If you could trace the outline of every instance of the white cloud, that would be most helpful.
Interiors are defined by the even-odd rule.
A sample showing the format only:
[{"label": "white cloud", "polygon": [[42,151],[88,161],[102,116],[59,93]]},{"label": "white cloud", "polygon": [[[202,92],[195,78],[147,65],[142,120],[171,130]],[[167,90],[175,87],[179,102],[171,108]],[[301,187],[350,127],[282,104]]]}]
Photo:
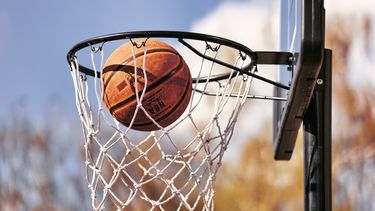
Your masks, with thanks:
[{"label": "white cloud", "polygon": [[[219,7],[205,17],[194,24],[192,28],[193,31],[202,32],[220,36],[237,41],[247,46],[253,50],[277,50],[279,45],[278,43],[279,39],[279,15],[280,1],[276,0],[272,1],[223,2]],[[334,0],[325,1],[326,15],[327,22],[331,19],[339,17],[344,19],[352,28],[353,38],[349,58],[349,80],[353,86],[362,87],[371,86],[375,86],[375,75],[373,68],[375,64],[375,0],[350,1]],[[369,18],[372,20],[369,43],[365,43],[364,26],[364,18]]]},{"label": "white cloud", "polygon": [[[192,31],[214,35],[233,40],[242,44],[255,51],[265,51],[269,50],[277,51],[279,48],[279,37],[278,33],[279,29],[279,1],[250,1],[246,2],[224,2],[218,7],[205,17],[193,24]],[[272,102],[261,100],[249,100],[248,105],[240,113],[230,148],[232,153],[228,152],[225,157],[227,160],[233,158],[241,146],[248,138],[261,132],[265,125],[271,124],[272,120]],[[264,82],[255,80],[252,84],[252,89],[251,94],[258,94],[273,95],[273,86]],[[271,67],[261,66],[259,69],[259,74],[271,79],[275,79],[276,74],[278,67]],[[201,112],[205,114],[211,110],[208,104]],[[270,130],[269,135],[270,142],[272,140],[272,133]]]},{"label": "white cloud", "polygon": [[375,5],[375,1],[373,0],[361,0],[357,1],[349,0],[327,0],[329,1],[325,1],[325,7],[327,11],[328,14],[339,14],[348,15],[364,13],[374,13]]},{"label": "white cloud", "polygon": [[198,32],[207,33],[223,37],[237,41],[249,47],[254,50],[275,50],[278,46],[278,28],[279,8],[276,4],[278,2],[269,3],[273,1],[251,1],[247,2],[225,2],[205,17],[194,24],[193,25],[192,30]]},{"label": "white cloud", "polygon": [[[371,87],[375,88],[375,74],[374,70],[375,62],[375,7],[375,1],[371,0],[351,1],[332,0],[328,1],[325,1],[326,6],[325,7],[327,12],[326,17],[327,21],[335,19],[341,19],[345,24],[352,40],[350,40],[351,46],[349,46],[348,65],[348,80],[351,86],[358,88],[361,90]],[[370,24],[367,27],[366,24]],[[366,30],[370,30],[367,33]]]},{"label": "white cloud", "polygon": [[[363,36],[360,35],[362,34],[359,30],[358,36],[353,36],[353,41],[350,52],[349,57],[349,71],[348,78],[351,85],[363,89],[369,86],[375,88],[375,52],[373,52],[375,45],[374,39],[371,39],[369,44],[371,47],[366,46]],[[372,30],[372,34],[374,35],[374,30]],[[375,36],[371,37],[375,38]],[[372,53],[371,51],[372,48]]]},{"label": "white cloud", "polygon": [[[215,35],[234,40],[247,46],[253,50],[279,50],[279,13],[281,0],[275,0],[273,1],[224,2],[218,7],[205,17],[193,24],[192,31]],[[374,29],[372,29],[370,41],[370,46],[365,47],[362,23],[364,17],[370,17],[374,20],[375,8],[375,1],[371,0],[353,1],[331,0],[325,1],[326,15],[327,22],[330,18],[343,17],[353,26],[353,40],[350,52],[349,71],[349,75],[351,83],[356,86],[371,85],[375,86],[375,74],[373,70],[375,65],[375,46],[374,42],[375,36]],[[245,141],[250,137],[257,134],[264,126],[272,122],[272,102],[268,103],[252,100],[250,105],[241,112],[239,121],[236,130],[236,135],[232,141],[238,144],[229,146],[235,148],[242,146],[240,142]],[[258,82],[253,84],[255,93],[259,91],[264,91],[271,94],[273,87],[263,83]],[[261,71],[264,70],[266,77],[275,79],[275,73],[277,69],[261,67]],[[373,21],[371,26],[375,28],[375,21]],[[210,111],[207,107],[204,111]],[[270,139],[272,139],[270,130]]]},{"label": "white cloud", "polygon": [[[279,46],[278,42],[279,38],[278,33],[279,6],[277,5],[278,1],[251,1],[247,2],[225,2],[208,15],[193,25],[192,30],[193,31],[215,35],[230,39],[238,42],[246,46],[255,51],[274,50],[278,50]],[[261,66],[259,74],[260,74],[272,79],[275,79],[277,69]],[[273,88],[262,82],[260,83],[254,82],[253,86],[262,91]],[[268,90],[267,94],[273,91],[272,90]]]}]

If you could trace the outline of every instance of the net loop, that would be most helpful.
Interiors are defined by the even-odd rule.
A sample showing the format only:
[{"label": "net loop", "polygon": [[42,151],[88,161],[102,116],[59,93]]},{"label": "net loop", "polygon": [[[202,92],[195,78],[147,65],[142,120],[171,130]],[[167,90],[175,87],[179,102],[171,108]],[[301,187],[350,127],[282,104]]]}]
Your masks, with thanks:
[{"label": "net loop", "polygon": [[142,42],[138,43],[131,38],[129,38],[129,39],[133,46],[137,48],[141,48],[146,46],[146,42],[148,41],[149,37],[145,38]]},{"label": "net loop", "polygon": [[87,81],[87,75],[85,74],[80,74],[80,77],[82,81]]},{"label": "net loop", "polygon": [[240,51],[239,50],[239,55],[243,62],[244,61],[245,61],[247,57],[248,56],[244,53]]},{"label": "net loop", "polygon": [[97,53],[103,50],[103,47],[106,42],[103,42],[99,45],[101,46],[95,47],[94,45],[90,45],[91,50],[93,53]]},{"label": "net loop", "polygon": [[211,43],[210,45],[207,41],[205,41],[206,45],[206,49],[209,50],[214,51],[212,52],[216,52],[220,49],[221,45],[220,44],[216,46],[212,47]]}]

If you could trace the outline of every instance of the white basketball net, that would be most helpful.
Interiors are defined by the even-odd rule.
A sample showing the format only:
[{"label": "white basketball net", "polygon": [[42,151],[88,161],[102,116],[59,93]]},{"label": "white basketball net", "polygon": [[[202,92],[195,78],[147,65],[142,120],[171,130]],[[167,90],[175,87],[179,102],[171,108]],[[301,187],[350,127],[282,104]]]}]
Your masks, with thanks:
[{"label": "white basketball net", "polygon": [[[99,75],[95,77],[87,77],[79,71],[77,57],[70,65],[72,69],[71,73],[74,83],[76,98],[76,103],[85,136],[84,144],[88,185],[91,192],[93,210],[108,210],[128,208],[130,210],[213,210],[215,193],[214,186],[215,179],[225,151],[231,138],[238,115],[248,96],[252,79],[233,70],[225,69],[219,65],[199,57],[200,61],[195,61],[198,68],[190,69],[193,73],[193,77],[201,78],[199,83],[193,83],[193,93],[188,107],[183,115],[173,124],[165,128],[160,126],[160,130],[146,133],[133,130],[124,126],[113,118],[104,106]],[[101,72],[104,60],[103,48],[93,48],[91,52],[91,61],[93,70]],[[230,78],[217,82],[209,82],[210,77],[224,71],[231,72]],[[206,48],[202,51],[204,55],[211,53],[215,59],[219,51],[206,43]],[[233,62],[234,66],[241,67],[244,62],[239,52],[237,57]],[[140,95],[137,100],[140,109],[147,111],[143,108]],[[144,53],[147,54],[147,46]]]}]

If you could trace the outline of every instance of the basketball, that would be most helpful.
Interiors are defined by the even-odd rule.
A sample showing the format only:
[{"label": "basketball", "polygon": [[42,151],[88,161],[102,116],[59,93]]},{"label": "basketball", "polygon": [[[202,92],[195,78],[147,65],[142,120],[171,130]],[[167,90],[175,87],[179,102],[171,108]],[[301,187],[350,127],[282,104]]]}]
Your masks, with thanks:
[{"label": "basketball", "polygon": [[[145,43],[145,45],[137,46],[133,46],[132,42],[126,43],[114,50],[105,63],[103,69],[102,78],[103,100],[107,108],[114,118],[124,125],[133,129],[143,131],[147,131],[158,130],[159,128],[153,121],[157,122],[160,126],[165,127],[176,121],[184,112],[190,100],[192,89],[192,78],[188,66],[178,52],[172,47],[166,43],[158,40],[150,39],[146,40],[137,40],[136,43]],[[141,98],[143,91],[144,93],[143,98]],[[145,56],[145,47],[147,51]],[[140,109],[137,110],[137,104]]]}]

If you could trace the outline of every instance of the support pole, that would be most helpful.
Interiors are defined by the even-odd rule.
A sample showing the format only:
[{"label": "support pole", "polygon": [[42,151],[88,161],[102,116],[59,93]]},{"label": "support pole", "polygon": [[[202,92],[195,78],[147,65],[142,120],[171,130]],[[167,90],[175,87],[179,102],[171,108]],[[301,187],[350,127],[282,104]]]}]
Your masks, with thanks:
[{"label": "support pole", "polygon": [[331,170],[331,98],[331,91],[332,81],[331,77],[332,73],[332,51],[328,49],[325,49],[323,62],[312,98],[303,120],[304,138],[304,191],[305,211],[332,211]]}]

